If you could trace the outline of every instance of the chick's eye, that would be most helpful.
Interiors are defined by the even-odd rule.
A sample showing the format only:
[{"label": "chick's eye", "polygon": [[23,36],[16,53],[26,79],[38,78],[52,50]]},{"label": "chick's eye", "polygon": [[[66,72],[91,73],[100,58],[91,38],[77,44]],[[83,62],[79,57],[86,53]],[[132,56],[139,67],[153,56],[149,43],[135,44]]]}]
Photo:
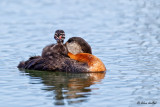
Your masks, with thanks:
[{"label": "chick's eye", "polygon": [[57,33],[55,33],[55,36],[57,36]]}]

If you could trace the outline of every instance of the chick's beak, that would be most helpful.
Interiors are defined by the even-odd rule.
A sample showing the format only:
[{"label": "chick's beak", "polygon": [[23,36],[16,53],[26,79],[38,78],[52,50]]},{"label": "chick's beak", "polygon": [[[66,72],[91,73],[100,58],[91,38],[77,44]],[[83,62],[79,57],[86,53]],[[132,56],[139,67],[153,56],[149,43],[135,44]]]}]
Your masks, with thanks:
[{"label": "chick's beak", "polygon": [[63,36],[59,36],[60,41],[62,37]]}]

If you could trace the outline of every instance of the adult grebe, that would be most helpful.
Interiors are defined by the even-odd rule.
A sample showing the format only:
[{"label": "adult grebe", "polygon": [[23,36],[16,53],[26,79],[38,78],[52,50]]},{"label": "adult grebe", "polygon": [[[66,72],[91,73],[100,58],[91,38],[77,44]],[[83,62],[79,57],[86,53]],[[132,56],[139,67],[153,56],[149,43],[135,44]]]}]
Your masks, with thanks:
[{"label": "adult grebe", "polygon": [[[58,44],[52,44],[48,46],[45,47],[42,52],[42,56],[35,56],[30,58],[26,61],[22,62],[21,61],[17,68],[29,69],[36,70],[40,70],[55,71],[55,70],[67,72],[101,72],[106,70],[104,65],[100,59],[99,59],[95,56],[90,53],[92,53],[90,45],[83,39],[79,37],[75,37],[71,38],[67,41],[65,45],[63,43],[65,36],[65,34],[63,30],[56,30],[54,38],[56,39],[57,43]],[[81,53],[82,52],[84,53]]]},{"label": "adult grebe", "polygon": [[72,59],[82,62],[87,63],[89,67],[89,71],[92,72],[97,72],[106,71],[105,65],[103,63],[100,59],[93,55],[92,56],[92,51],[90,45],[83,39],[79,37],[73,37],[69,39],[65,44],[67,48],[69,53],[68,52],[68,56]]}]

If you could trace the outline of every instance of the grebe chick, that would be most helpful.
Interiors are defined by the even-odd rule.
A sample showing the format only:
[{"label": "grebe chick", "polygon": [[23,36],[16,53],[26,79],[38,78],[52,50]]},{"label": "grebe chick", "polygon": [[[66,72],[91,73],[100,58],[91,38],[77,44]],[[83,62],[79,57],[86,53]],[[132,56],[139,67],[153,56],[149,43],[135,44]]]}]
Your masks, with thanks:
[{"label": "grebe chick", "polygon": [[63,44],[65,37],[65,32],[62,30],[56,30],[55,32],[54,39],[58,42],[56,44],[52,44],[47,46],[44,48],[43,47],[42,54],[43,59],[44,58],[55,57],[55,55],[66,55],[66,57],[68,52],[66,46],[65,48],[65,44],[64,46]]}]

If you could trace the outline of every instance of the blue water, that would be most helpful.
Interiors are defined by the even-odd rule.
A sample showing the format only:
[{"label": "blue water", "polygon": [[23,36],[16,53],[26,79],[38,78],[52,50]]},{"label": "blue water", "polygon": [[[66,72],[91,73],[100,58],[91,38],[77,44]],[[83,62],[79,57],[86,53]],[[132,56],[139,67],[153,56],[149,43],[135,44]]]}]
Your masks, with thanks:
[{"label": "blue water", "polygon": [[[25,0],[0,0],[0,107],[52,107],[56,106],[89,107],[134,107],[138,106],[149,107],[160,107],[160,28],[160,0],[87,0]],[[79,36],[85,39],[91,46],[94,54],[102,60],[106,66],[107,70],[106,74],[81,74],[34,71],[20,71],[16,67],[20,61],[25,60],[34,55],[40,55],[43,47],[51,43],[55,43],[53,36],[56,29],[63,29],[66,33],[66,40],[71,37],[75,36]],[[145,104],[149,102],[153,104]]]}]

